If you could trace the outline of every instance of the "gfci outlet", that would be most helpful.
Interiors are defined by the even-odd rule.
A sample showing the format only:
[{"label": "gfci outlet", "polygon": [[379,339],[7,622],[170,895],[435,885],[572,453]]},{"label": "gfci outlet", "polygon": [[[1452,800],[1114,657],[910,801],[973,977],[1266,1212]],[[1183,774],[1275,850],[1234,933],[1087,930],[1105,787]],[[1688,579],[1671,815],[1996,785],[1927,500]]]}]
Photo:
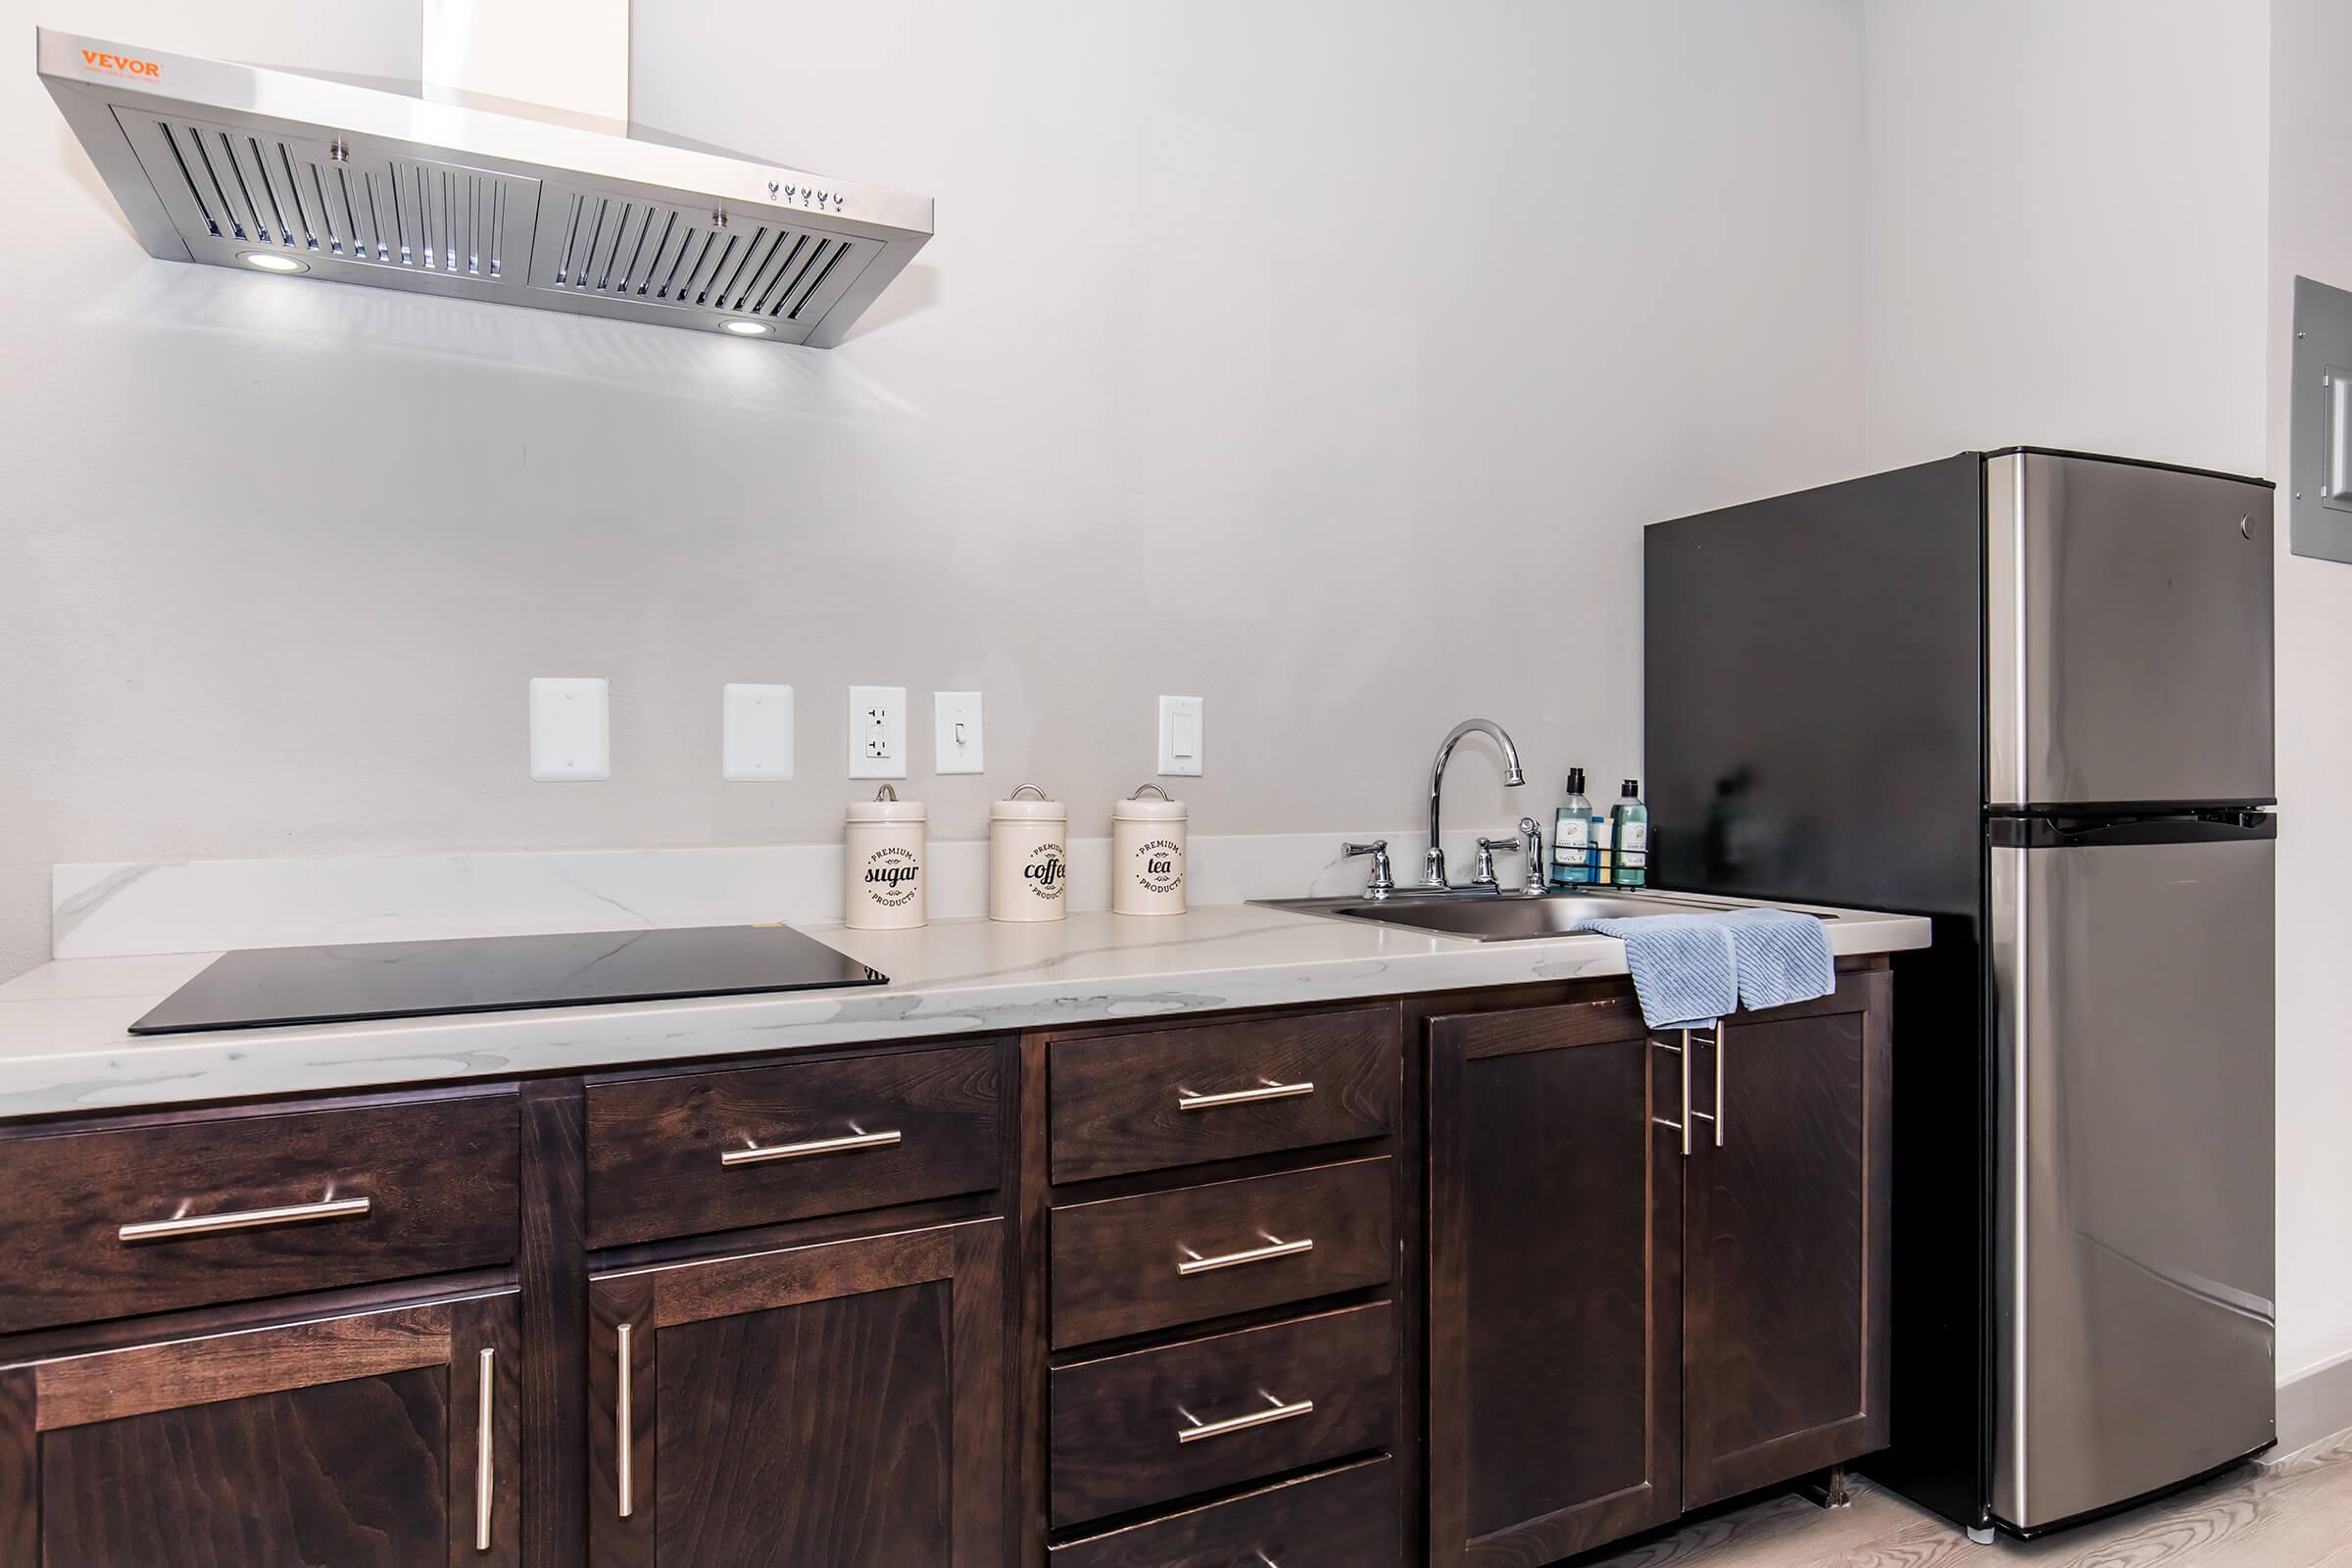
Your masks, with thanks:
[{"label": "gfci outlet", "polygon": [[855,778],[898,779],[906,777],[906,689],[854,685],[850,690],[849,741],[850,759],[848,776]]}]

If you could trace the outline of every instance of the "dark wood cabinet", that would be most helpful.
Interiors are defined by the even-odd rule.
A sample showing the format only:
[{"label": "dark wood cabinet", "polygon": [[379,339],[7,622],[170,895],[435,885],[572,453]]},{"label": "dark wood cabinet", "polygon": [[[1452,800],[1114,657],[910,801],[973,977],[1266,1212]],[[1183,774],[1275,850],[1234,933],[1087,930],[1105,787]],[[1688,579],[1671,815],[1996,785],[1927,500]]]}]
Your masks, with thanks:
[{"label": "dark wood cabinet", "polygon": [[1831,998],[1730,1019],[1720,1034],[1657,1035],[1643,1027],[1631,996],[1435,1017],[1428,1022],[1429,1509],[1432,1564],[1538,1565],[1671,1520],[1681,1512],[1863,1456],[1888,1443],[1889,974],[1876,968],[1847,972]]},{"label": "dark wood cabinet", "polygon": [[1432,1019],[1429,1043],[1429,1560],[1437,1567],[1541,1564],[1673,1518],[1680,1510],[1680,1244],[1684,1167],[1678,1135],[1658,1124],[1680,1111],[1638,1013],[1626,998]]},{"label": "dark wood cabinet", "polygon": [[412,1568],[438,1563],[512,1568],[520,1563],[516,1298],[509,1291],[468,1299],[391,1307],[276,1327],[224,1332],[43,1360],[0,1370],[0,1562],[60,1568]]},{"label": "dark wood cabinet", "polygon": [[1870,1452],[1889,1443],[1887,1385],[1890,1115],[1889,975],[1877,971],[1849,975],[1833,998],[1726,1021],[1719,1054],[1703,1045],[1693,1054],[1694,1100],[1713,1108],[1714,1124],[1699,1123],[1687,1173],[1684,1223],[1683,1503],[1692,1508]]},{"label": "dark wood cabinet", "polygon": [[1004,1511],[1008,1369],[1004,1223],[995,1219],[601,1275],[590,1283],[590,1561],[606,1568],[1002,1568],[1010,1560]]}]

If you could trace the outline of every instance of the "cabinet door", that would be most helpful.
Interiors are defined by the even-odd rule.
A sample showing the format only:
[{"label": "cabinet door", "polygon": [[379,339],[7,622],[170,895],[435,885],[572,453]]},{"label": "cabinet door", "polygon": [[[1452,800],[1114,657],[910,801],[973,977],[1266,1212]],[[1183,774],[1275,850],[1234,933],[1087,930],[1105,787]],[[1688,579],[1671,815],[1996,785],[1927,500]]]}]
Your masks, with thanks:
[{"label": "cabinet door", "polygon": [[1004,1457],[1008,1364],[1002,1221],[991,1220],[604,1275],[591,1282],[591,1560],[601,1568],[999,1568],[1007,1562]]},{"label": "cabinet door", "polygon": [[1699,1043],[1693,1053],[1694,1100],[1716,1119],[1699,1123],[1688,1173],[1684,1244],[1684,1504],[1691,1508],[1868,1453],[1888,1443],[1889,975],[1876,971],[1846,975],[1833,998],[1727,1020],[1718,1048]]},{"label": "cabinet door", "polygon": [[1680,1509],[1678,1382],[1681,1340],[1679,1255],[1683,1168],[1679,1132],[1660,1124],[1680,1115],[1679,1075],[1673,1056],[1654,1050],[1631,998],[1437,1018],[1429,1023],[1430,1266],[1429,1480],[1432,1563],[1440,1566],[1540,1564],[1673,1519]]},{"label": "cabinet door", "polygon": [[466,1300],[398,1307],[273,1328],[224,1333],[47,1360],[0,1371],[0,1562],[61,1568],[415,1568],[428,1563],[507,1568],[518,1563],[516,1298],[510,1293]]}]

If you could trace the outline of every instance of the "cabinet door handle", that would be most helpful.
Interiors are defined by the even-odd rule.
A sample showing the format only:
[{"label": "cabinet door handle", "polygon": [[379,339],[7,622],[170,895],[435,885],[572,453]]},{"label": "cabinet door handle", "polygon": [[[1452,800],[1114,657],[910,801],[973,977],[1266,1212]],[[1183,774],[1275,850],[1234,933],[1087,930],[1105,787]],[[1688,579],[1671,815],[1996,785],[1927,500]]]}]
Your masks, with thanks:
[{"label": "cabinet door handle", "polygon": [[1192,1425],[1178,1429],[1178,1443],[1185,1444],[1219,1437],[1309,1414],[1315,1407],[1312,1399],[1286,1403],[1276,1396],[1259,1392],[1269,1402],[1268,1407],[1213,1422],[1202,1423],[1183,1412]]},{"label": "cabinet door handle", "polygon": [[475,1548],[477,1552],[490,1550],[494,1488],[493,1470],[495,1349],[486,1348],[479,1351],[477,1409],[477,1468],[475,1494],[476,1520]]},{"label": "cabinet door handle", "polygon": [[168,1220],[128,1223],[118,1228],[118,1241],[127,1244],[365,1216],[371,1211],[371,1198],[362,1197],[302,1204],[172,1218]]},{"label": "cabinet door handle", "polygon": [[1718,1019],[1710,1036],[1701,1037],[1700,1043],[1710,1047],[1714,1060],[1714,1111],[1701,1117],[1711,1123],[1715,1147],[1725,1147],[1725,1072],[1724,1059],[1725,1020]]},{"label": "cabinet door handle", "polygon": [[903,1142],[903,1134],[896,1130],[862,1133],[792,1144],[726,1151],[719,1155],[723,1166],[732,1166],[891,1147]]},{"label": "cabinet door handle", "polygon": [[618,1387],[616,1404],[618,1515],[624,1519],[633,1514],[632,1478],[631,1343],[632,1325],[623,1323],[616,1330],[616,1352]]},{"label": "cabinet door handle", "polygon": [[1677,1045],[1655,1037],[1649,1039],[1648,1044],[1654,1049],[1665,1051],[1677,1055],[1680,1081],[1681,1120],[1673,1120],[1653,1115],[1650,1121],[1679,1134],[1682,1154],[1687,1157],[1691,1152],[1690,1126],[1693,1114],[1690,1102],[1690,1030],[1681,1031],[1681,1044]]},{"label": "cabinet door handle", "polygon": [[1288,1242],[1278,1242],[1269,1238],[1269,1245],[1238,1251],[1210,1256],[1192,1255],[1178,1265],[1179,1276],[1188,1276],[1310,1252],[1316,1245],[1311,1238]]},{"label": "cabinet door handle", "polygon": [[1312,1082],[1279,1083],[1269,1080],[1254,1088],[1204,1095],[1180,1090],[1176,1106],[1180,1111],[1189,1112],[1313,1095],[1316,1087]]}]

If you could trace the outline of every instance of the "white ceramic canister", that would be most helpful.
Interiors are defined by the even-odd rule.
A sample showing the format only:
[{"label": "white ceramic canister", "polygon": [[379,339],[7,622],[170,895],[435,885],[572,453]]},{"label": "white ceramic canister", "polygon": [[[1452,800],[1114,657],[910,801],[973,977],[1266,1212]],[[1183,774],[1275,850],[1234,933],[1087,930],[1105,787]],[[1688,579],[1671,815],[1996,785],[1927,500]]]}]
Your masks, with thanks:
[{"label": "white ceramic canister", "polygon": [[[990,804],[991,918],[1005,921],[1058,920],[1064,917],[1067,904],[1066,808],[1033,785],[1023,785],[1008,799]],[[1020,799],[1025,792],[1037,795],[1035,800]]]},{"label": "white ceramic canister", "polygon": [[[1186,848],[1188,809],[1183,802],[1171,799],[1157,784],[1145,784],[1132,797],[1113,803],[1113,912],[1130,915],[1182,914],[1186,909]],[[1146,791],[1154,792],[1158,799],[1146,798]]]},{"label": "white ceramic canister", "polygon": [[853,929],[899,929],[924,926],[927,920],[926,808],[922,803],[898,801],[892,788],[886,784],[873,801],[850,803],[846,810],[845,923]]}]

